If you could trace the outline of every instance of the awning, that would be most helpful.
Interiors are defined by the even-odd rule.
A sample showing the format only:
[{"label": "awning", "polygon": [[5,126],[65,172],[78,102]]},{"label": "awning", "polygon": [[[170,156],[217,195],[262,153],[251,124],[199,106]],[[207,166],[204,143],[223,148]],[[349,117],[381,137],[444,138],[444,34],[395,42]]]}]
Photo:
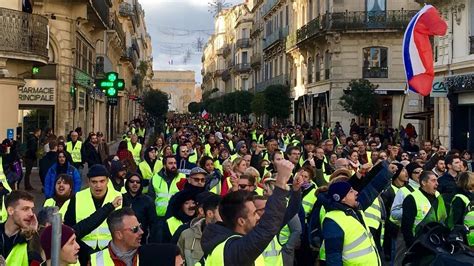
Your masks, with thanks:
[{"label": "awning", "polygon": [[412,113],[408,113],[404,114],[403,118],[405,119],[420,120],[425,120],[429,119],[434,116],[434,112],[433,110],[431,111],[420,112]]}]

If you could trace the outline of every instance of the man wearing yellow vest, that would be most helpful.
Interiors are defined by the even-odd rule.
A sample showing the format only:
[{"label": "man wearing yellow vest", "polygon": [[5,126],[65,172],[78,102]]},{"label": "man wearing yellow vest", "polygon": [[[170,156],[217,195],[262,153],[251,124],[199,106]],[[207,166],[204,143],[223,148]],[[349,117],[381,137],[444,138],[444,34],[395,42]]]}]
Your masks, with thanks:
[{"label": "man wearing yellow vest", "polygon": [[5,204],[7,209],[8,217],[5,223],[1,223],[0,226],[1,256],[6,259],[6,264],[9,265],[28,266],[30,262],[28,261],[38,258],[31,258],[28,253],[28,242],[25,237],[25,235],[31,235],[37,231],[38,223],[35,214],[33,210],[34,206],[34,197],[27,192],[18,190],[17,191],[13,191],[6,197]]},{"label": "man wearing yellow vest", "polygon": [[78,138],[79,136],[77,132],[74,131],[70,133],[71,141],[67,142],[66,145],[66,151],[71,155],[73,162],[72,162],[74,167],[79,170],[82,174],[83,163],[82,154],[82,143]]},{"label": "man wearing yellow vest", "polygon": [[145,123],[140,123],[139,127],[137,131],[137,135],[138,137],[139,143],[144,144],[146,131],[144,124]]},{"label": "man wearing yellow vest", "polygon": [[[64,223],[67,225],[72,226],[88,217],[93,213],[108,203],[112,203],[116,197],[121,196],[121,193],[115,190],[109,179],[109,174],[106,168],[102,165],[97,164],[91,167],[87,175],[88,179],[89,187],[80,191],[74,196],[71,198],[64,216]],[[96,229],[89,234],[81,238],[82,241],[80,258],[81,264],[87,259],[87,255],[95,251],[105,248],[111,239],[111,235],[105,221],[102,221],[97,227]]]},{"label": "man wearing yellow vest", "polygon": [[287,160],[283,160],[278,163],[278,173],[273,194],[268,200],[265,209],[265,214],[263,214],[261,220],[253,201],[252,194],[246,191],[242,191],[230,192],[223,198],[219,207],[219,213],[224,223],[209,224],[205,229],[202,236],[201,243],[204,253],[209,255],[206,260],[206,265],[214,266],[227,265],[265,265],[265,260],[263,256],[264,251],[281,229],[285,213],[287,203],[288,189],[287,183],[291,175],[294,165]]},{"label": "man wearing yellow vest", "polygon": [[418,236],[423,226],[431,222],[444,223],[447,217],[445,204],[443,198],[439,192],[437,191],[438,183],[436,175],[430,171],[423,171],[420,176],[420,188],[406,197],[403,202],[403,211],[401,223],[401,230],[407,249],[411,246]]},{"label": "man wearing yellow vest", "polygon": [[108,245],[105,249],[91,255],[89,265],[94,266],[103,266],[124,265],[139,266],[138,249],[140,247],[143,231],[139,222],[131,208],[126,207],[113,212],[107,219],[108,230],[111,232],[112,238]]},{"label": "man wearing yellow vest", "polygon": [[148,190],[149,195],[155,203],[156,212],[158,217],[164,217],[171,197],[179,191],[177,184],[181,179],[186,178],[184,174],[178,173],[176,159],[174,156],[167,156],[163,158],[163,163],[164,167],[162,170],[152,177]]},{"label": "man wearing yellow vest", "polygon": [[138,143],[138,138],[136,134],[132,134],[131,139],[131,141],[127,143],[128,150],[132,153],[136,165],[139,165],[141,161],[142,144]]}]

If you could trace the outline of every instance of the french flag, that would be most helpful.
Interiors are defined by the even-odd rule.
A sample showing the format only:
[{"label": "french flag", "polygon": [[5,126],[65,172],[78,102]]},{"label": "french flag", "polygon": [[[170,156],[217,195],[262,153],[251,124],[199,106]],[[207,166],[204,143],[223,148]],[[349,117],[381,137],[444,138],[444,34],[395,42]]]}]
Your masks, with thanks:
[{"label": "french flag", "polygon": [[206,120],[209,118],[209,114],[204,108],[201,114],[201,117]]},{"label": "french flag", "polygon": [[407,27],[406,31],[404,35],[402,51],[406,75],[409,89],[414,92],[418,93],[423,96],[427,96],[431,93],[434,76],[434,72],[433,53],[429,37],[435,35],[441,36],[446,34],[447,28],[447,24],[441,17],[437,9],[431,5],[425,5],[411,20]]}]

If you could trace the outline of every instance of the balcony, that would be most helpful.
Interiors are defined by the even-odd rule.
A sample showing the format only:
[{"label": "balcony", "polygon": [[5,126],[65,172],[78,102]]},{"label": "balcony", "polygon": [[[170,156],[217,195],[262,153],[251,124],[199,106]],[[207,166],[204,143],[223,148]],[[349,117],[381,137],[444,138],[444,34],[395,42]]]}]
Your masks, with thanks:
[{"label": "balcony", "polygon": [[224,71],[226,70],[222,68],[219,68],[215,70],[214,73],[214,77],[220,77],[222,76]]},{"label": "balcony", "polygon": [[249,72],[251,69],[250,63],[239,63],[241,64],[236,64],[234,67],[234,71],[238,73],[242,73]]},{"label": "balcony", "polygon": [[109,0],[98,0],[94,1],[90,1],[92,4],[92,6],[98,16],[104,25],[108,27],[109,25],[110,27],[110,13],[111,1]]},{"label": "balcony", "polygon": [[294,32],[293,32],[286,37],[286,49],[287,51],[296,46],[297,42],[297,35],[296,31]]},{"label": "balcony", "polygon": [[125,2],[121,2],[119,6],[119,12],[120,16],[126,17],[130,17],[134,15],[134,6],[133,8],[132,4]]},{"label": "balcony", "polygon": [[257,53],[252,55],[251,56],[251,67],[257,67],[261,65],[262,58],[261,53]]},{"label": "balcony", "polygon": [[223,56],[226,57],[229,55],[230,55],[231,51],[231,49],[230,44],[229,46],[228,44],[223,47],[224,48],[223,52]]},{"label": "balcony", "polygon": [[227,69],[223,71],[222,75],[222,79],[223,81],[227,81],[230,80],[231,76],[230,70],[228,69]]},{"label": "balcony", "polygon": [[417,12],[417,10],[405,10],[395,10],[370,12],[364,11],[345,12],[331,13],[327,13],[312,20],[302,27],[297,30],[297,43],[300,43],[315,36],[323,33],[327,31],[355,31],[378,30],[404,30],[412,18]]},{"label": "balcony", "polygon": [[289,84],[289,75],[287,74],[284,74],[277,76],[268,80],[258,83],[257,82],[256,88],[256,92],[260,92],[264,90],[269,86],[274,85],[283,85],[288,86]]},{"label": "balcony", "polygon": [[283,1],[279,0],[268,0],[264,6],[262,8],[262,13],[261,13],[263,17],[267,16],[274,8],[275,7],[281,2]]},{"label": "balcony", "polygon": [[250,34],[251,37],[255,36],[262,31],[262,27],[263,28],[261,23],[254,23],[251,29]]},{"label": "balcony", "polygon": [[115,14],[112,20],[112,27],[120,41],[122,46],[125,47],[126,41],[126,36],[123,29],[122,24],[120,23],[118,18]]},{"label": "balcony", "polygon": [[264,39],[263,45],[263,49],[265,49],[269,47],[278,41],[283,40],[288,36],[289,30],[288,26],[286,26],[284,27],[279,29],[268,36]]},{"label": "balcony", "polygon": [[216,55],[219,56],[223,56],[224,54],[224,47],[220,48],[216,50]]},{"label": "balcony", "polygon": [[138,61],[139,59],[137,51],[132,47],[127,47],[121,58],[121,60],[130,62],[135,70],[136,66],[137,68]]},{"label": "balcony", "polygon": [[470,37],[470,54],[474,54],[474,36],[470,36],[469,39]]},{"label": "balcony", "polygon": [[48,59],[48,48],[47,50],[48,34],[47,27],[48,23],[48,19],[43,16],[32,14],[10,9],[0,8],[0,37],[0,57],[13,58],[43,63],[47,63]]},{"label": "balcony", "polygon": [[388,78],[388,68],[386,67],[364,67],[363,70],[363,78]]},{"label": "balcony", "polygon": [[236,47],[239,48],[249,48],[250,46],[250,39],[248,38],[240,38],[242,39],[238,39],[236,43]]}]

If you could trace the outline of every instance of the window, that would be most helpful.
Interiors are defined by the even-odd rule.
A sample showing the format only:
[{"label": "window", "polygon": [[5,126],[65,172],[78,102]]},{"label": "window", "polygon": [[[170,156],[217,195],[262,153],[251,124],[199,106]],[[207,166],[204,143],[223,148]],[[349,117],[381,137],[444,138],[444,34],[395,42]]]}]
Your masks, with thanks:
[{"label": "window", "polygon": [[244,64],[248,63],[248,53],[249,52],[246,51],[242,52],[242,61],[240,61]]},{"label": "window", "polygon": [[325,67],[325,80],[326,80],[330,79],[330,75],[331,61],[331,54],[330,54],[328,49],[325,53],[324,63]]},{"label": "window", "polygon": [[313,58],[309,57],[308,60],[307,66],[307,70],[308,84],[314,83],[313,82]]},{"label": "window", "polygon": [[94,74],[94,67],[95,61],[94,50],[91,45],[87,43],[84,39],[79,36],[77,36],[76,40],[75,63],[76,67],[80,69],[84,72],[88,74],[89,76],[93,76]]},{"label": "window", "polygon": [[242,90],[247,91],[248,91],[248,79],[242,79]]},{"label": "window", "polygon": [[316,70],[315,77],[315,81],[317,82],[321,80],[321,57],[318,53],[316,56],[315,66]]},{"label": "window", "polygon": [[387,55],[387,48],[383,47],[369,47],[363,49],[363,78],[388,78]]}]

